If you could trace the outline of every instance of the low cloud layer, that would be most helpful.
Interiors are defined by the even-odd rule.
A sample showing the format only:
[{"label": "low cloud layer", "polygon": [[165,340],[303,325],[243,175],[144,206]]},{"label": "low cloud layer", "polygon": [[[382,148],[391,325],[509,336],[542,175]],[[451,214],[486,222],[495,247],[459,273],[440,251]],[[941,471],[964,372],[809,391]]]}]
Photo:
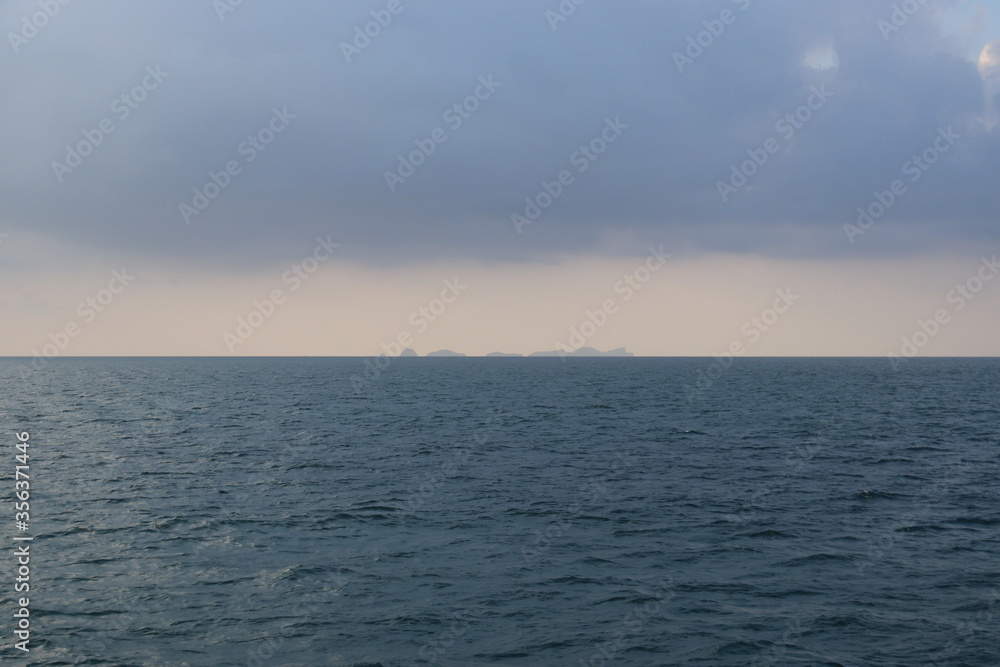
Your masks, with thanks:
[{"label": "low cloud layer", "polygon": [[[0,82],[7,94],[0,115],[5,141],[0,157],[1,232],[51,235],[66,243],[196,265],[266,266],[296,255],[318,235],[334,234],[352,260],[378,265],[449,259],[529,261],[570,254],[642,254],[651,243],[687,253],[740,252],[791,258],[920,254],[944,247],[957,251],[1000,240],[996,111],[999,62],[977,52],[992,23],[960,2],[721,0],[714,2],[423,2],[229,2],[36,2],[6,2],[0,13],[6,39]],[[860,236],[844,232],[861,207],[872,217]],[[945,150],[939,136],[956,137]]]}]

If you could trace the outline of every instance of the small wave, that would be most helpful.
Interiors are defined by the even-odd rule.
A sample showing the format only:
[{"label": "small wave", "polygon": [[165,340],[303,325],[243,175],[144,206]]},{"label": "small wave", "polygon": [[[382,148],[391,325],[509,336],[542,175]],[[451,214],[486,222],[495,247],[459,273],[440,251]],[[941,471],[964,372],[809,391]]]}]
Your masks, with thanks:
[{"label": "small wave", "polygon": [[98,558],[77,560],[72,564],[76,565],[94,565],[118,562],[118,559],[113,558],[109,558],[100,557]]},{"label": "small wave", "polygon": [[885,492],[870,490],[865,490],[858,493],[855,497],[862,499],[894,499],[900,497],[900,495],[889,492]]},{"label": "small wave", "polygon": [[337,572],[342,568],[327,566],[315,566],[293,565],[271,574],[267,577],[277,580],[287,580],[294,581],[307,578],[311,578],[316,575],[321,575],[330,572]]},{"label": "small wave", "polygon": [[379,505],[355,505],[351,510],[357,512],[363,511],[366,512],[394,512],[399,511],[399,508]]},{"label": "small wave", "polygon": [[954,523],[976,525],[988,525],[990,526],[1000,524],[1000,519],[993,518],[973,517],[960,517],[953,520]]},{"label": "small wave", "polygon": [[317,520],[313,525],[315,526],[324,527],[334,523],[339,523],[347,521],[357,521],[361,519],[355,515],[343,512],[339,512],[327,517]]},{"label": "small wave", "polygon": [[509,508],[503,511],[505,514],[513,516],[547,516],[553,513],[553,508],[546,503],[546,506],[541,508],[525,508],[525,509],[514,507]]},{"label": "small wave", "polygon": [[900,527],[896,529],[896,532],[919,532],[942,531],[949,530],[945,527],[934,524],[923,525],[919,524],[914,525],[909,525]]},{"label": "small wave", "polygon": [[737,640],[715,647],[713,651],[713,655],[718,656],[746,656],[755,655],[767,648],[768,644],[761,641],[741,640]]},{"label": "small wave", "polygon": [[809,596],[822,595],[822,591],[817,591],[802,589],[780,590],[772,590],[768,588],[765,588],[756,594],[762,597],[779,599],[788,598],[799,596]]},{"label": "small wave", "polygon": [[199,586],[224,586],[237,584],[254,580],[254,577],[239,577],[223,580],[210,580],[200,579],[192,582],[192,585]]},{"label": "small wave", "polygon": [[593,556],[586,556],[581,562],[587,565],[598,565],[602,564],[617,565],[616,561]]},{"label": "small wave", "polygon": [[182,517],[172,517],[170,518],[161,520],[149,525],[142,529],[144,533],[153,530],[158,531],[170,528],[184,523],[188,520]]},{"label": "small wave", "polygon": [[802,557],[791,559],[781,564],[784,566],[798,566],[816,563],[843,561],[850,561],[851,559],[847,556],[839,554],[818,553]]},{"label": "small wave", "polygon": [[750,534],[746,536],[752,538],[765,539],[792,538],[796,536],[780,531],[767,529]]},{"label": "small wave", "polygon": [[581,577],[573,575],[567,575],[544,582],[547,584],[568,584],[572,585],[585,584],[602,584],[606,582],[587,577]]},{"label": "small wave", "polygon": [[865,627],[866,625],[862,619],[856,616],[850,615],[845,616],[820,616],[813,620],[812,625],[816,627],[839,627],[858,626]]}]

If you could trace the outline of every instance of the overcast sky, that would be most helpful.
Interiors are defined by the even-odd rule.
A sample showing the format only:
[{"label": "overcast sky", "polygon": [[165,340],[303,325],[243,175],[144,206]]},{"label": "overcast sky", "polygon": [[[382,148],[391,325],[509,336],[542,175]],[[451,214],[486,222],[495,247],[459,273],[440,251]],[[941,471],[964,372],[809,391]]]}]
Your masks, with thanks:
[{"label": "overcast sky", "polygon": [[[401,332],[420,333],[413,346],[421,353],[448,346],[473,353],[551,349],[609,297],[621,308],[585,343],[652,354],[713,354],[744,338],[740,325],[770,305],[778,288],[811,289],[751,352],[763,354],[887,354],[942,304],[955,316],[921,354],[1000,354],[996,339],[1000,279],[956,313],[946,296],[1000,248],[1000,133],[1000,2],[967,0],[763,0],[663,1],[453,0],[317,1],[207,0],[69,2],[16,0],[2,4],[0,207],[0,354],[30,356],[73,321],[81,330],[59,354],[376,354]],[[415,332],[411,314],[436,299],[456,275],[470,285],[426,331]],[[229,346],[224,339],[276,288],[287,298],[251,337]],[[671,257],[629,301],[615,286],[661,246]],[[123,266],[136,277],[90,322],[77,305],[100,292]],[[339,246],[298,284],[284,274],[318,249],[317,237]]]}]

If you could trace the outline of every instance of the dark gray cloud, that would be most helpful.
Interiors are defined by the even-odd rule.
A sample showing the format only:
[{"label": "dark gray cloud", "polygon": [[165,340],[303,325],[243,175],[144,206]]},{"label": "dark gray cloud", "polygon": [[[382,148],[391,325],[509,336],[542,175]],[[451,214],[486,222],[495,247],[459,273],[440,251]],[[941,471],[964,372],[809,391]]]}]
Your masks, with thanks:
[{"label": "dark gray cloud", "polygon": [[[614,252],[661,243],[687,251],[747,251],[786,256],[904,252],[998,240],[998,136],[983,125],[984,89],[975,65],[940,28],[951,2],[930,2],[885,40],[876,23],[892,15],[892,0],[804,3],[791,0],[691,2],[586,2],[553,30],[546,15],[559,1],[400,0],[401,12],[347,62],[342,46],[390,3],[354,1],[243,2],[220,19],[211,0],[163,3],[111,1],[67,4],[15,52],[8,35],[0,82],[7,94],[0,115],[5,138],[0,167],[5,232],[42,231],[72,242],[205,263],[242,261],[251,267],[296,256],[318,234],[334,233],[357,259],[384,263],[433,258],[536,259],[567,252]],[[903,173],[903,164],[932,144],[940,128],[950,127],[962,138],[887,211],[860,243],[846,244],[842,225]],[[537,220],[517,234],[510,219],[563,170],[573,172],[573,182]],[[772,137],[779,148],[745,185],[723,202],[716,184]],[[448,139],[391,193],[384,175],[440,127]],[[178,209],[233,160],[241,172],[187,225]],[[115,129],[60,182],[51,165],[109,118]],[[733,20],[679,73],[674,56],[726,9]],[[609,118],[629,126],[583,174],[577,148],[600,136]],[[278,108],[295,116],[262,152],[241,143],[268,126]],[[482,76],[501,84],[466,118],[444,112],[478,90]],[[11,2],[0,11],[0,26],[20,34],[23,18],[39,11],[37,2]],[[111,102],[144,82],[157,67],[166,74],[123,119],[123,105]],[[806,103],[816,89],[833,94],[792,131],[777,122]],[[840,66],[823,70],[805,65],[807,54],[833,49]]]}]

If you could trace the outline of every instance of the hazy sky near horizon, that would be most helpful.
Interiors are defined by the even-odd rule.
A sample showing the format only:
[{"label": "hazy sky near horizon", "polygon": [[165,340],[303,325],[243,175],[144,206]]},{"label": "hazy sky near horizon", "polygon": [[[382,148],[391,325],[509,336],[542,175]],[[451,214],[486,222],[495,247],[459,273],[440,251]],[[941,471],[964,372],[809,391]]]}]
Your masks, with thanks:
[{"label": "hazy sky near horizon", "polygon": [[[528,353],[576,340],[600,348],[624,346],[640,354],[713,355],[740,341],[748,354],[888,354],[915,339],[921,355],[1000,354],[1000,283],[989,260],[1000,248],[1000,1],[918,0],[628,2],[404,0],[272,3],[226,0],[68,2],[16,0],[0,7],[3,150],[0,154],[0,354],[166,354],[377,354],[404,333],[421,354],[443,347],[478,354],[498,350]],[[798,297],[770,321],[779,290]]]}]

